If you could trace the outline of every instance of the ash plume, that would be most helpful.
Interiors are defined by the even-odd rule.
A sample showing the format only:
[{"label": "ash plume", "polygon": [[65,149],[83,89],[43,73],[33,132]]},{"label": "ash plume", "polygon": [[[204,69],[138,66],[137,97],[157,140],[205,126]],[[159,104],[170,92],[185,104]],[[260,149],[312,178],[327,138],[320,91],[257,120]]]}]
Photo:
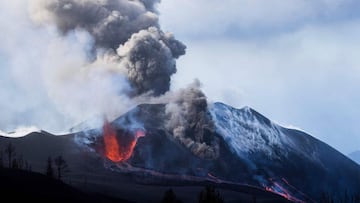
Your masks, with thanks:
[{"label": "ash plume", "polygon": [[[34,21],[40,24],[55,24],[56,26],[62,34],[66,34],[71,31],[78,28],[83,29],[90,33],[93,37],[95,41],[95,46],[98,47],[117,49],[119,45],[127,41],[133,33],[135,33],[152,26],[158,27],[158,18],[157,14],[147,9],[141,1],[117,0],[103,0],[99,1],[89,0],[34,0],[32,3],[32,17]],[[148,7],[152,8],[154,2],[147,2]]]},{"label": "ash plume", "polygon": [[136,1],[124,0],[104,0],[100,1],[86,0],[34,0],[32,6],[32,19],[40,25],[55,25],[62,35],[66,35],[77,29],[84,30],[90,34],[94,41],[90,58],[97,60],[100,55],[104,55],[108,58],[112,58],[111,63],[121,64],[116,69],[126,69],[121,71],[126,73],[129,82],[132,88],[130,95],[134,96],[146,93],[157,96],[166,93],[170,88],[171,75],[176,72],[176,66],[175,59],[184,54],[186,46],[174,38],[171,34],[162,32],[158,22],[158,15],[154,10],[155,5],[158,1],[150,0]]},{"label": "ash plume", "polygon": [[135,34],[123,45],[118,48],[117,52],[123,65],[128,71],[128,78],[134,88],[133,94],[138,95],[150,92],[153,96],[158,96],[167,92],[170,88],[171,75],[177,72],[174,57],[177,58],[184,53],[184,46],[176,41],[171,34],[166,35],[155,27],[151,27]]},{"label": "ash plume", "polygon": [[219,155],[219,147],[218,140],[212,136],[214,129],[214,125],[209,114],[207,100],[205,94],[200,89],[200,82],[196,80],[193,84],[186,88],[178,91],[166,106],[166,113],[169,119],[166,125],[168,129],[172,131],[174,138],[182,144],[191,150],[192,153],[204,159],[216,159]]},{"label": "ash plume", "polygon": [[[0,53],[3,53],[9,62],[1,72],[0,79],[6,79],[5,84],[15,84],[6,86],[6,91],[0,93],[3,98],[7,98],[15,92],[20,92],[14,100],[0,101],[1,107],[8,110],[5,112],[8,123],[0,119],[0,129],[9,124],[13,130],[19,125],[30,124],[52,132],[71,128],[84,121],[104,116],[111,121],[141,102],[157,101],[167,104],[166,111],[167,120],[165,126],[175,140],[191,150],[197,156],[207,159],[215,159],[218,155],[218,141],[209,136],[214,127],[207,110],[207,101],[197,82],[187,88],[177,91],[170,91],[171,76],[177,72],[176,59],[185,54],[186,46],[175,38],[173,34],[162,31],[159,24],[159,18],[156,7],[158,0],[15,0],[0,2],[0,12],[4,15],[0,22],[0,28],[6,33],[0,41],[4,46],[0,47]],[[6,20],[4,16],[17,22],[16,26]],[[100,126],[90,126],[95,128]]]}]

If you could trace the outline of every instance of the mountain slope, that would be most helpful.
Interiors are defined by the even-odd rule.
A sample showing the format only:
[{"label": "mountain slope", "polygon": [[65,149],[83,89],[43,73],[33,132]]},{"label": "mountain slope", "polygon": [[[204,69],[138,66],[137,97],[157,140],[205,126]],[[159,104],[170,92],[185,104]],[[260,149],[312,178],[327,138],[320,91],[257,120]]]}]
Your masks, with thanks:
[{"label": "mountain slope", "polygon": [[[215,103],[209,106],[209,120],[213,122],[214,130],[203,129],[203,142],[214,143],[218,150],[218,157],[211,159],[202,158],[178,141],[166,127],[166,104],[142,104],[112,122],[111,127],[116,131],[116,142],[122,145],[132,140],[136,130],[140,129],[145,132],[145,136],[138,139],[129,160],[123,162],[115,163],[106,158],[106,147],[102,129],[94,129],[58,137],[43,133],[34,133],[23,138],[14,139],[6,138],[0,138],[0,148],[4,148],[7,143],[13,142],[19,153],[24,154],[24,159],[29,160],[37,171],[44,171],[47,157],[62,154],[72,168],[67,180],[80,189],[115,195],[119,197],[140,202],[152,200],[159,201],[161,195],[169,186],[174,187],[186,202],[193,202],[198,188],[210,184],[222,189],[229,201],[237,202],[246,199],[251,200],[254,195],[259,197],[258,202],[280,202],[286,199],[295,202],[314,202],[319,200],[323,192],[339,198],[345,191],[349,194],[360,194],[360,166],[326,144],[301,131],[284,128],[275,124],[251,108],[236,109],[221,103]],[[187,136],[191,137],[193,131],[189,130]]]},{"label": "mountain slope", "polygon": [[[296,130],[284,128],[275,124],[257,112],[247,107],[242,109],[236,109],[221,103],[215,103],[210,110],[213,116],[219,134],[226,140],[231,150],[248,163],[254,173],[259,170],[263,171],[261,177],[263,179],[276,179],[281,182],[284,187],[291,184],[288,188],[295,187],[297,191],[302,191],[311,197],[316,199],[323,192],[329,193],[334,195],[348,191],[355,194],[360,192],[360,170],[359,166],[342,154],[324,143],[303,132]],[[270,188],[273,181],[260,180]]]},{"label": "mountain slope", "polygon": [[[128,163],[116,164],[106,159],[102,154],[96,153],[88,148],[79,143],[79,136],[84,136],[79,134],[73,134],[61,136],[55,136],[45,132],[35,132],[21,138],[16,138],[0,137],[0,149],[5,149],[10,142],[15,148],[16,158],[21,157],[31,165],[32,170],[41,173],[45,173],[47,158],[62,155],[68,164],[71,172],[64,174],[64,181],[77,189],[86,193],[95,194],[101,194],[106,196],[95,195],[94,202],[99,198],[104,199],[103,202],[111,201],[110,197],[124,199],[136,202],[160,202],[165,191],[172,187],[178,197],[185,202],[195,202],[199,192],[207,185],[213,185],[219,189],[226,202],[251,202],[255,196],[258,202],[285,202],[289,202],[281,196],[265,191],[261,189],[244,185],[234,186],[227,184],[219,184],[210,179],[198,178],[194,176],[180,176],[174,172],[169,176],[161,176],[164,174],[150,170],[138,170],[127,164],[135,160],[138,155],[134,155]],[[20,184],[24,186],[25,190],[31,183],[35,184],[32,188],[37,191],[41,187],[52,187],[47,182],[42,185],[41,180],[36,181],[37,177],[42,175],[32,176],[30,182],[23,182],[22,175],[17,175],[13,176],[0,171],[0,176],[6,176],[8,181],[3,181],[4,188],[10,182],[16,185]],[[163,150],[166,148],[180,152],[184,152],[182,148],[171,142],[169,143],[166,138],[156,146],[164,144]],[[147,142],[157,142],[163,138],[161,134],[154,130],[154,138],[150,133]],[[8,187],[9,194],[13,194],[16,190],[12,187]],[[32,193],[31,190],[25,192],[34,194],[34,199],[37,200],[37,193]],[[56,196],[51,196],[51,201],[56,202]],[[172,162],[167,164],[170,165],[175,164]],[[15,181],[12,177],[18,177]],[[152,143],[142,143],[148,145]],[[36,183],[40,183],[38,188]],[[137,148],[141,147],[141,143]],[[155,156],[152,160],[156,160]]]},{"label": "mountain slope", "polygon": [[176,141],[166,127],[165,105],[161,104],[152,105],[148,104],[141,105],[116,120],[111,124],[118,129],[118,134],[123,133],[121,128],[146,128],[146,136],[139,139],[132,158],[126,162],[130,165],[115,164],[117,171],[136,171],[140,173],[149,173],[165,179],[173,179],[172,174],[181,174],[184,179],[193,181],[198,178],[205,180],[232,185],[252,185],[281,195],[293,201],[307,201],[318,200],[323,192],[339,197],[346,191],[352,194],[360,194],[360,167],[345,156],[328,145],[301,131],[284,128],[275,124],[251,108],[236,109],[221,103],[215,103],[209,107],[211,119],[215,126],[215,131],[204,131],[205,139],[218,141],[219,157],[212,160],[203,159],[190,152],[189,148]]},{"label": "mountain slope", "polygon": [[354,161],[358,163],[359,165],[360,163],[360,151],[356,151],[351,153],[347,156],[349,157]]}]

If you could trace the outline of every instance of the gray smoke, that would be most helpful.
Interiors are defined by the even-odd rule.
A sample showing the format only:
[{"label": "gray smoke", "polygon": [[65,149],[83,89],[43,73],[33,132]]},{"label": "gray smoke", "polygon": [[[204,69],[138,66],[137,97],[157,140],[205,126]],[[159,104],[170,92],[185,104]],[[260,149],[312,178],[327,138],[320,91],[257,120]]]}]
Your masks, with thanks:
[{"label": "gray smoke", "polygon": [[128,77],[133,87],[135,87],[133,94],[137,95],[149,92],[156,96],[163,94],[169,90],[170,86],[171,75],[176,73],[176,67],[174,57],[178,57],[182,54],[184,54],[184,47],[175,40],[171,34],[166,35],[154,27],[150,27],[149,29],[140,31],[141,32],[135,34],[123,45],[117,51],[123,66],[128,70]]},{"label": "gray smoke", "polygon": [[[18,127],[32,125],[53,132],[69,129],[86,120],[97,121],[88,123],[92,129],[103,124],[97,118],[105,116],[111,121],[140,103],[155,101],[167,103],[166,110],[167,121],[165,126],[175,140],[191,150],[197,156],[207,159],[215,159],[219,152],[217,139],[211,137],[214,127],[207,109],[206,96],[201,92],[198,81],[187,88],[176,91],[170,91],[171,76],[176,73],[176,59],[185,54],[186,46],[174,38],[173,34],[164,32],[160,29],[156,7],[159,0],[15,0],[0,2],[0,27],[4,34],[0,39],[1,45],[0,52],[6,60],[0,61],[0,79],[4,88],[0,92],[1,99],[0,104],[3,119],[0,119],[0,128],[11,126],[5,130],[10,131]],[[7,20],[12,18],[14,22]]]},{"label": "gray smoke", "polygon": [[[116,65],[115,69],[125,73],[131,87],[126,93],[131,97],[143,95],[147,98],[151,96],[159,96],[169,91],[172,75],[177,72],[175,59],[185,54],[185,45],[175,39],[173,35],[160,30],[157,13],[155,9],[156,0],[104,0],[100,1],[86,0],[37,0],[33,10],[33,19],[40,24],[54,24],[63,36],[77,29],[85,30],[93,37],[94,43],[90,53],[90,62],[95,63],[100,60],[104,60],[108,63]],[[208,114],[206,97],[199,88],[200,83],[196,82],[187,88],[171,94],[167,101],[166,113],[169,119],[166,126],[176,140],[191,150],[194,154],[206,159],[215,159],[218,155],[218,146],[217,141],[210,137],[205,137],[214,130]]]},{"label": "gray smoke", "polygon": [[132,90],[129,94],[135,96],[146,93],[157,96],[163,94],[169,90],[170,86],[171,75],[176,72],[176,66],[175,59],[184,54],[185,54],[185,46],[170,34],[162,32],[159,26],[157,13],[155,11],[155,4],[159,1],[153,0],[100,0],[96,1],[92,0],[34,0],[32,6],[32,19],[41,25],[50,25],[54,24],[61,33],[65,35],[79,29],[87,31],[94,40],[94,46],[90,54],[89,59],[96,61],[100,55],[108,58],[112,58],[112,63],[118,63],[123,65],[117,68],[121,69],[125,67]]},{"label": "gray smoke", "polygon": [[145,6],[147,9],[152,11],[156,12],[155,7],[154,9],[154,5],[157,5],[155,4],[160,2],[160,0],[141,0],[141,1]]},{"label": "gray smoke", "polygon": [[[127,41],[133,33],[136,33],[143,29],[153,26],[158,27],[158,16],[153,12],[148,10],[141,1],[119,0],[47,0],[35,0],[33,4],[32,11],[33,19],[40,23],[54,23],[60,31],[64,34],[78,28],[84,29],[94,37],[96,46],[99,47],[116,49],[121,44]],[[152,5],[147,5],[151,7]]]},{"label": "gray smoke", "polygon": [[166,113],[169,119],[166,125],[169,130],[171,130],[175,139],[188,148],[196,155],[204,159],[216,159],[219,155],[219,144],[217,138],[213,137],[214,129],[214,124],[209,114],[207,100],[205,95],[200,89],[200,85],[199,81],[195,81],[193,84],[186,88],[178,91],[166,106]]}]

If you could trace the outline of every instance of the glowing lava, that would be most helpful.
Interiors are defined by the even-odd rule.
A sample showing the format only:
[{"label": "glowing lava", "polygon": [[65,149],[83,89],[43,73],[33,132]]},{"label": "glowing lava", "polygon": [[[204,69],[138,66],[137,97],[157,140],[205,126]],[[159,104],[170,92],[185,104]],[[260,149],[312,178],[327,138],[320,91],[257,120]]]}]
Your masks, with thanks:
[{"label": "glowing lava", "polygon": [[[145,132],[141,130],[137,130],[133,136],[128,140],[128,142],[122,139],[119,140],[117,134],[116,130],[114,129],[108,121],[105,121],[103,128],[103,134],[105,149],[105,156],[110,160],[114,162],[120,162],[128,160],[131,156],[136,145],[138,138],[143,137],[145,136]],[[123,143],[120,142],[123,141]]]},{"label": "glowing lava", "polygon": [[[285,198],[290,201],[298,203],[305,203],[305,201],[303,201],[291,195],[290,191],[289,191],[278,182],[277,182],[272,178],[269,179],[269,180],[272,184],[272,186],[268,187],[269,186],[265,186],[265,190],[270,192],[275,193]],[[291,186],[285,178],[280,179],[286,184],[286,185]],[[303,193],[300,194],[304,195]],[[300,192],[299,190],[298,192]],[[314,200],[313,202],[315,202]]]}]

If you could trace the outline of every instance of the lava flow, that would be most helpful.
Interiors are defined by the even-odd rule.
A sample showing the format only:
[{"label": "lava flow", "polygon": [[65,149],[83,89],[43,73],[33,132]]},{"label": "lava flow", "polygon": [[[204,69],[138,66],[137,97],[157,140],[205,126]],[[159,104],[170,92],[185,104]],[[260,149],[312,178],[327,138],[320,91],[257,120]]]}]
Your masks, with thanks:
[{"label": "lava flow", "polygon": [[105,156],[110,160],[114,162],[120,162],[128,160],[131,156],[133,152],[137,142],[138,138],[143,137],[145,136],[145,132],[141,130],[136,130],[135,135],[131,135],[127,139],[123,138],[126,136],[118,136],[125,139],[121,139],[118,138],[116,130],[114,129],[108,121],[105,121],[103,128],[103,134],[105,149]]},{"label": "lava flow", "polygon": [[[305,202],[291,195],[291,192],[289,191],[279,183],[277,182],[272,178],[269,179],[269,180],[272,184],[272,186],[268,187],[269,186],[265,186],[265,190],[270,192],[275,193],[289,200],[290,201],[298,203],[305,203]],[[285,180],[287,179],[282,178],[282,181],[288,185],[291,185]]]}]

